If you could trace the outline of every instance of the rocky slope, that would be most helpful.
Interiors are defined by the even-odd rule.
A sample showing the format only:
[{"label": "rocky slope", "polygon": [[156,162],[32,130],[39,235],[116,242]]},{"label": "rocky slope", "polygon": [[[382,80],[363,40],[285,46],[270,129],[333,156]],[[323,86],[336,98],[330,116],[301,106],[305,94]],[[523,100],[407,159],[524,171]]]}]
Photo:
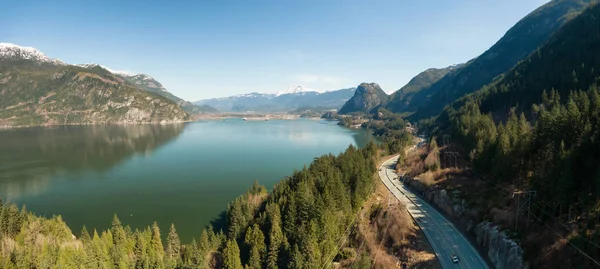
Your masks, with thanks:
[{"label": "rocky slope", "polygon": [[184,109],[187,112],[191,114],[210,113],[219,112],[216,109],[206,105],[200,106],[195,105],[176,96],[171,93],[159,82],[154,78],[146,74],[137,74],[112,70],[106,67],[96,64],[79,64],[78,66],[91,69],[99,67],[107,70],[115,75],[120,77],[129,83],[140,89],[160,95],[174,102]]},{"label": "rocky slope", "polygon": [[355,92],[353,97],[345,103],[343,107],[338,111],[338,114],[346,114],[356,112],[370,112],[374,108],[387,101],[388,96],[381,88],[378,84],[374,83],[361,83],[357,88]]},{"label": "rocky slope", "polygon": [[193,104],[200,105],[207,105],[215,108],[221,111],[236,111],[279,112],[285,112],[302,108],[337,109],[341,107],[354,94],[355,88],[343,89],[326,92],[319,92],[296,85],[292,85],[288,90],[274,94],[257,93],[257,92],[221,98],[216,98],[197,101]]},{"label": "rocky slope", "polygon": [[413,120],[434,116],[440,113],[447,104],[466,94],[476,91],[493,80],[497,76],[506,72],[521,60],[530,54],[537,48],[543,44],[566,22],[587,7],[594,0],[553,0],[532,12],[522,19],[515,25],[495,44],[488,50],[478,57],[470,61],[454,72],[448,74],[429,87],[413,94],[409,104],[405,106],[391,107],[393,112],[417,112],[412,116]]},{"label": "rocky slope", "polygon": [[57,60],[53,60],[33,48],[26,48],[4,43],[0,47],[0,126],[21,126],[114,123],[180,122],[189,120],[189,115],[176,104],[167,98],[141,90],[126,81],[122,78],[100,67],[87,68],[65,64]]}]

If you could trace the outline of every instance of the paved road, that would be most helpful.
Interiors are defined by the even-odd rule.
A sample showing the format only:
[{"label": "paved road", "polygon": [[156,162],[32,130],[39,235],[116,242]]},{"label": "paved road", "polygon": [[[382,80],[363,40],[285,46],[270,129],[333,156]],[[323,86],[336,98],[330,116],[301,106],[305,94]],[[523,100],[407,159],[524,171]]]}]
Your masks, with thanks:
[{"label": "paved road", "polygon": [[[398,181],[398,177],[392,167],[396,165],[397,157],[393,157],[385,162],[380,168],[379,175],[382,181],[398,200],[405,204],[409,212],[424,232],[434,251],[443,269],[444,268],[482,268],[487,269],[489,267],[476,250],[470,243],[444,216],[405,187],[402,183]],[[456,264],[452,262],[452,254],[457,255],[460,261]]]}]

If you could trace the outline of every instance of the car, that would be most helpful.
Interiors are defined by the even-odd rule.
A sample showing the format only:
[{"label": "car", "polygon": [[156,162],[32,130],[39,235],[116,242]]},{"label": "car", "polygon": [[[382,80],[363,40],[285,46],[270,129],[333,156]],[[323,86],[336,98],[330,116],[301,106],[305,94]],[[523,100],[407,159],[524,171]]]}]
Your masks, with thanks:
[{"label": "car", "polygon": [[459,261],[459,260],[458,256],[457,256],[453,254],[452,256],[452,260],[454,263],[458,263]]}]

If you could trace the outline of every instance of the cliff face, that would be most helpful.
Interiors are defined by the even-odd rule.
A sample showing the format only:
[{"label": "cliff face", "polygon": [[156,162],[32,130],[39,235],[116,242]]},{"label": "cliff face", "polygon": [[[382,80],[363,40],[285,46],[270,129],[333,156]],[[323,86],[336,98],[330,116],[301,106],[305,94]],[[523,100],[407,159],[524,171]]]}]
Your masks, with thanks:
[{"label": "cliff face", "polygon": [[480,222],[472,232],[476,235],[477,243],[487,250],[487,255],[490,260],[497,269],[513,269],[528,268],[527,264],[523,261],[523,250],[517,243],[509,238],[504,231],[499,231],[497,226],[496,226],[490,222]]},{"label": "cliff face", "polygon": [[415,191],[440,210],[455,220],[454,223],[460,229],[465,231],[476,240],[477,244],[485,250],[485,254],[497,269],[525,269],[529,268],[523,258],[523,251],[519,244],[508,237],[505,232],[499,231],[497,226],[490,222],[485,221],[474,225],[476,223],[478,212],[469,209],[465,200],[458,198],[460,195],[459,191],[449,192],[444,189],[426,186],[419,181],[408,178],[403,183]]},{"label": "cliff face", "polygon": [[381,88],[378,84],[374,83],[361,83],[357,88],[355,92],[353,97],[345,103],[343,107],[339,110],[338,114],[346,114],[356,112],[369,112],[374,108],[387,101],[388,96]]}]

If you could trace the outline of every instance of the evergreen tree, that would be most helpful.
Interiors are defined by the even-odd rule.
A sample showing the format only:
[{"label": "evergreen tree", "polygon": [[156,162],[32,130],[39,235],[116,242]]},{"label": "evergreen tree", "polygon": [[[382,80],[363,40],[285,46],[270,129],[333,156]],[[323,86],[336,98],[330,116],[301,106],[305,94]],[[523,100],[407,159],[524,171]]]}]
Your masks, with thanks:
[{"label": "evergreen tree", "polygon": [[85,244],[89,244],[91,241],[90,235],[89,234],[85,225],[83,225],[80,237],[83,243]]},{"label": "evergreen tree", "polygon": [[169,233],[167,239],[167,248],[166,250],[167,264],[169,268],[174,268],[178,266],[181,262],[181,258],[180,254],[181,248],[181,244],[174,224],[171,224]]},{"label": "evergreen tree", "polygon": [[254,226],[248,228],[246,233],[245,240],[245,244],[249,246],[250,251],[250,255],[248,265],[249,268],[262,268],[262,262],[264,259],[266,252],[265,237],[263,233],[257,224],[252,225]]},{"label": "evergreen tree", "polygon": [[135,268],[138,269],[145,268],[149,268],[150,264],[150,260],[148,254],[147,245],[144,236],[141,232],[137,231],[135,233],[135,245],[134,249],[135,263]]},{"label": "evergreen tree", "polygon": [[149,249],[150,255],[150,266],[153,268],[164,268],[164,262],[163,258],[164,256],[164,252],[162,243],[161,239],[160,230],[157,223],[154,222],[151,229],[151,236]]},{"label": "evergreen tree", "polygon": [[241,263],[240,256],[240,250],[237,243],[234,239],[231,239],[226,242],[225,248],[223,250],[223,268],[226,269],[242,269],[243,267]]}]

